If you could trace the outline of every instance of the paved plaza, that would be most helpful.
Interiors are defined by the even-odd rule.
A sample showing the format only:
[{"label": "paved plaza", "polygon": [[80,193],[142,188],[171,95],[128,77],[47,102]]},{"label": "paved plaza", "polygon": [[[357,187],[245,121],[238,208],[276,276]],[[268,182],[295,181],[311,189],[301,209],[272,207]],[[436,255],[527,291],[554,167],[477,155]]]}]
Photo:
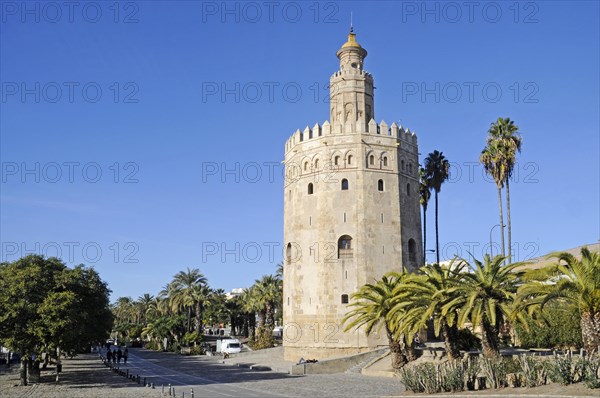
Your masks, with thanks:
[{"label": "paved plaza", "polygon": [[191,356],[187,357],[171,353],[156,352],[142,349],[131,349],[128,363],[120,368],[154,383],[155,389],[144,387],[113,372],[102,364],[97,354],[85,354],[69,360],[65,359],[60,383],[54,384],[53,369],[42,373],[42,383],[23,387],[14,386],[18,383],[17,365],[10,371],[0,369],[0,396],[19,398],[29,397],[58,398],[155,398],[163,397],[161,386],[170,384],[175,388],[176,396],[190,398],[193,388],[194,398],[203,397],[373,397],[412,396],[443,398],[448,397],[458,398],[480,395],[490,398],[503,397],[566,397],[597,396],[597,391],[586,389],[581,383],[565,387],[554,384],[531,389],[519,388],[481,391],[455,394],[417,395],[407,392],[396,378],[369,377],[354,373],[294,376],[274,371],[259,371],[224,363],[217,357]]}]

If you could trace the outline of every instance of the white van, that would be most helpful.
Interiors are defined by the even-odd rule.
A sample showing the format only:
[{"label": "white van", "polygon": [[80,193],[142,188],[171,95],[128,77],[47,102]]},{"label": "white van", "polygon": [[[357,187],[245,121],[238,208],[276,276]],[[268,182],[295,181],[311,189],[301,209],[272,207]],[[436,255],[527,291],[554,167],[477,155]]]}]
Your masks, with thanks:
[{"label": "white van", "polygon": [[239,339],[223,339],[221,340],[217,340],[216,352],[231,354],[236,354],[241,352],[242,345]]}]

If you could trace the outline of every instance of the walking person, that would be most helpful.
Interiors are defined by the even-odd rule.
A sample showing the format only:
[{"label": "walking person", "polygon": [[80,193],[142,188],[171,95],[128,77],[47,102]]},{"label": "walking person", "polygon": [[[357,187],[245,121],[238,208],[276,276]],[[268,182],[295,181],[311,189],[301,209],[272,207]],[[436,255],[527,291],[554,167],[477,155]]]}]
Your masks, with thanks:
[{"label": "walking person", "polygon": [[128,356],[128,348],[126,347],[123,353],[124,364],[127,364]]},{"label": "walking person", "polygon": [[119,346],[117,353],[117,362],[120,364],[122,357],[123,354],[120,347]]},{"label": "walking person", "polygon": [[107,360],[108,363],[110,364],[112,362],[113,356],[112,352],[110,348],[108,348],[106,356]]}]

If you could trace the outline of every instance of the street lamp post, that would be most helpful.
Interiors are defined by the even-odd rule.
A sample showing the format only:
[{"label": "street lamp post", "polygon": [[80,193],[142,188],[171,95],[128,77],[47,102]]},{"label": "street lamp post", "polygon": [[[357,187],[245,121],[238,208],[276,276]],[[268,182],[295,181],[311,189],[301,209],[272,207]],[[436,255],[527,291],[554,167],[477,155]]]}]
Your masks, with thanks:
[{"label": "street lamp post", "polygon": [[[492,233],[494,229],[494,228],[499,227],[501,226],[501,224],[495,224],[490,230],[490,257],[493,257],[493,250],[492,252],[493,246],[492,237]],[[503,227],[507,226],[503,224],[502,223],[502,227]]]},{"label": "street lamp post", "polygon": [[436,250],[434,249],[427,249],[425,250],[426,254],[425,252],[425,258],[428,252],[431,253],[435,253]]}]

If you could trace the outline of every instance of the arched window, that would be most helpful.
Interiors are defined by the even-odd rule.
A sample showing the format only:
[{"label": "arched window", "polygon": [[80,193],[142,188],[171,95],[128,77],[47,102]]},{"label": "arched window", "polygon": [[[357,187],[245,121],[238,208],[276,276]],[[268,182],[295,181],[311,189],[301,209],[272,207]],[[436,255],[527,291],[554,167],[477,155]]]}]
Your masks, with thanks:
[{"label": "arched window", "polygon": [[319,161],[317,158],[314,163],[314,166],[315,170],[318,170],[319,166]]},{"label": "arched window", "polygon": [[404,160],[401,160],[401,170],[404,171],[405,171],[405,164]]},{"label": "arched window", "polygon": [[406,188],[406,192],[407,196],[410,196],[410,189],[411,191],[410,183],[407,183]]},{"label": "arched window", "polygon": [[346,179],[342,179],[341,184],[341,190],[348,190],[349,184],[348,185],[348,180]]},{"label": "arched window", "polygon": [[335,156],[334,159],[334,165],[337,166],[339,165],[340,156]]},{"label": "arched window", "polygon": [[408,169],[409,173],[412,173],[412,163],[409,163],[408,165]]},{"label": "arched window", "polygon": [[348,157],[347,164],[350,165],[352,164],[353,159],[352,155],[349,155]]},{"label": "arched window", "polygon": [[305,172],[306,171],[308,170],[308,161],[305,161],[304,164],[303,168]]},{"label": "arched window", "polygon": [[288,243],[286,247],[286,259],[288,263],[288,265],[291,261],[292,250],[292,246],[291,243]]},{"label": "arched window", "polygon": [[379,179],[378,182],[378,191],[384,191],[384,181],[381,179]]},{"label": "arched window", "polygon": [[342,294],[341,297],[341,303],[344,304],[348,304],[349,300],[349,298],[347,294]]},{"label": "arched window", "polygon": [[353,254],[352,249],[352,238],[348,235],[342,235],[338,240],[338,258],[345,258],[352,257]]},{"label": "arched window", "polygon": [[383,157],[383,166],[386,167],[388,166],[388,159],[387,157]]},{"label": "arched window", "polygon": [[408,253],[409,261],[414,263],[416,260],[416,244],[414,240],[415,239],[410,238],[408,242]]},{"label": "arched window", "polygon": [[309,183],[308,186],[308,195],[312,195],[313,193],[313,183]]},{"label": "arched window", "polygon": [[374,164],[374,159],[375,161],[374,155],[370,155],[369,160],[369,165],[373,166]]}]

